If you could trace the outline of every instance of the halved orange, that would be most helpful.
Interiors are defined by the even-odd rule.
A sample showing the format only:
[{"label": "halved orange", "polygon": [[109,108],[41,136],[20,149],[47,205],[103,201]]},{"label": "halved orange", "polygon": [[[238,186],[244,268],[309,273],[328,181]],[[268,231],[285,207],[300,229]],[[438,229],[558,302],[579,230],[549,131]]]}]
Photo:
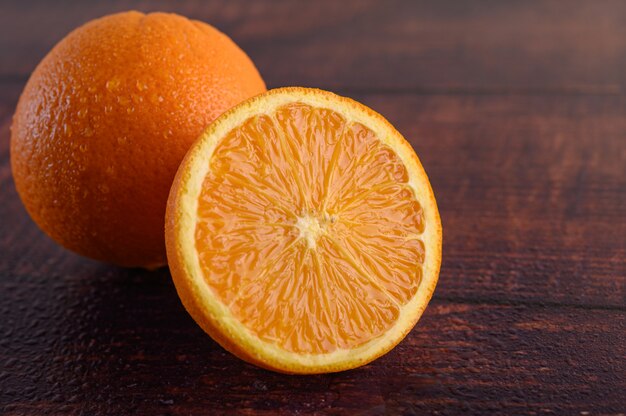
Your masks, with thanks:
[{"label": "halved orange", "polygon": [[226,349],[250,363],[285,373],[315,373],[339,371],[363,365],[392,349],[411,330],[423,312],[434,291],[440,267],[442,236],[440,219],[430,183],[412,147],[382,116],[353,100],[320,90],[295,87],[276,89],[247,100],[219,117],[190,149],[178,171],[169,196],[166,219],[166,245],[171,272],[182,303],[199,325]]}]

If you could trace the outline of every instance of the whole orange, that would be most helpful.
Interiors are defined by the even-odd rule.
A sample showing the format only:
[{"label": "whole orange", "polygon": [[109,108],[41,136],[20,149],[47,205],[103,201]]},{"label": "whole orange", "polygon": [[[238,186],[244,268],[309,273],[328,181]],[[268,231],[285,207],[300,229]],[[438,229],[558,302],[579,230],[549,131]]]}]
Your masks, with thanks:
[{"label": "whole orange", "polygon": [[85,256],[125,266],[157,267],[166,263],[164,239],[164,216],[169,189],[178,167],[190,145],[217,116],[245,99],[265,91],[265,84],[251,60],[231,39],[208,24],[172,14],[125,12],[96,19],[73,31],[53,48],[33,72],[20,98],[13,121],[11,140],[11,163],[17,190],[29,213],[42,230],[63,246]]}]

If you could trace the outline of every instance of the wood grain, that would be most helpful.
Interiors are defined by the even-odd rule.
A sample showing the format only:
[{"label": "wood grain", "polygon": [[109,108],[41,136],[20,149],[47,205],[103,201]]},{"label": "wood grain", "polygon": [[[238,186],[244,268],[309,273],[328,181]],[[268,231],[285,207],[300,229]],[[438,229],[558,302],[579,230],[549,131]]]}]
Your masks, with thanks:
[{"label": "wood grain", "polygon": [[89,2],[61,0],[53,2],[4,2],[0,15],[0,49],[4,52],[0,64],[0,77],[23,80],[52,46],[75,27],[95,17],[127,9],[173,11],[211,23],[226,32],[250,54],[270,86],[300,85],[327,88],[350,87],[354,89],[400,90],[413,89],[419,92],[462,91],[489,91],[593,93],[614,94],[624,91],[626,84],[626,24],[626,3],[609,0],[590,1],[574,0],[565,5],[558,1],[523,2],[519,1],[384,1],[362,0],[309,2],[281,0],[266,4],[241,0],[224,2],[115,1]]},{"label": "wood grain", "polygon": [[[106,415],[269,414],[585,414],[626,414],[626,95],[626,3],[609,1],[463,2],[368,1],[322,2],[142,2],[125,0],[91,3],[65,0],[57,3],[9,1],[0,4],[0,353],[0,415],[65,414]],[[362,101],[387,117],[412,143],[429,174],[441,212],[444,228],[444,259],[436,295],[419,324],[395,350],[366,367],[344,373],[306,377],[285,376],[254,368],[226,353],[197,327],[181,306],[166,268],[154,272],[118,268],[79,257],[54,244],[29,219],[16,194],[10,173],[9,126],[15,104],[29,73],[49,48],[75,26],[98,15],[129,9],[174,11],[215,24],[234,38],[254,59],[270,86],[305,85],[327,88]]]},{"label": "wood grain", "polygon": [[624,333],[626,320],[622,311],[553,307],[472,304],[435,300],[416,329],[392,353],[361,369],[337,374],[301,377],[280,375],[250,366],[226,353],[197,327],[181,306],[166,270],[152,273],[118,269],[86,261],[70,273],[3,275],[2,292],[14,302],[2,304],[0,328],[3,370],[0,374],[5,414],[28,414],[46,410],[52,413],[73,412],[88,414],[164,414],[198,414],[211,411],[257,410],[258,414],[327,412],[355,414],[481,413],[492,411],[515,413],[535,412],[573,414],[588,410],[605,413],[623,411],[623,392],[626,387],[626,374]]}]

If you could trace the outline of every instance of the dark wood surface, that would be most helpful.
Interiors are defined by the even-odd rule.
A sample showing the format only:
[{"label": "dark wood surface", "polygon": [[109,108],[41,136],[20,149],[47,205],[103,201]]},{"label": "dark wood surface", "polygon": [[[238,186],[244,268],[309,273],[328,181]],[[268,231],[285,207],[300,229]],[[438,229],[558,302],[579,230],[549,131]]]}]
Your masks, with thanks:
[{"label": "dark wood surface", "polygon": [[[0,11],[0,414],[173,415],[230,413],[293,414],[554,414],[583,415],[626,414],[626,3],[606,1],[498,1],[380,2],[355,0],[318,2],[129,2],[57,2],[3,1]],[[444,228],[444,258],[436,295],[419,324],[395,350],[368,366],[343,373],[304,377],[275,374],[249,365],[226,353],[198,328],[180,304],[166,268],[155,272],[122,269],[81,258],[64,250],[43,235],[29,219],[16,194],[9,165],[9,128],[15,103],[30,72],[51,46],[77,25],[98,15],[129,9],[174,11],[212,23],[235,39],[252,56],[269,86],[304,85],[330,89],[357,99],[385,115],[412,143],[430,176],[441,211]]]}]

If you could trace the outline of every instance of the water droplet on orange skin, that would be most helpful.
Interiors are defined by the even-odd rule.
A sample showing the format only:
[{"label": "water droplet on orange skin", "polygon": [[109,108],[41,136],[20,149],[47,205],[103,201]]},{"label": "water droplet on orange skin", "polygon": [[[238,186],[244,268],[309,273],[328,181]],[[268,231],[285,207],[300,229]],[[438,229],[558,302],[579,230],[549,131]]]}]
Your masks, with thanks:
[{"label": "water droplet on orange skin", "polygon": [[121,82],[119,78],[118,78],[115,77],[108,80],[105,85],[107,90],[110,92],[114,92],[119,87]]},{"label": "water droplet on orange skin", "polygon": [[140,80],[137,80],[136,83],[136,88],[140,91],[144,91],[148,89],[148,85],[144,82]]}]

